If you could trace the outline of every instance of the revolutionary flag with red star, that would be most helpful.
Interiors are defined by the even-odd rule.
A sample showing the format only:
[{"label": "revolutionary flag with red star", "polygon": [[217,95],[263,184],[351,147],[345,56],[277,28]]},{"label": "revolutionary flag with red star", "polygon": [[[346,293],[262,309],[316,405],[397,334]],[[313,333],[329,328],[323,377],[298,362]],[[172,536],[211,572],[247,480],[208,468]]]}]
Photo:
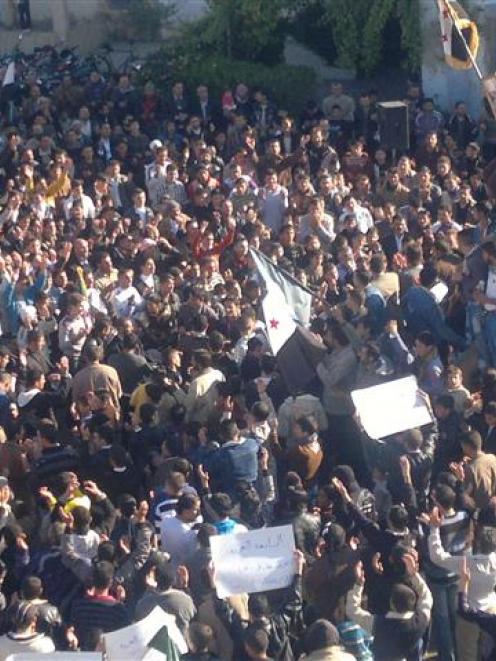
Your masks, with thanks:
[{"label": "revolutionary flag with red star", "polygon": [[275,287],[268,289],[266,294],[262,301],[262,306],[266,327],[266,332],[273,355],[277,355],[282,347],[293,334],[297,325],[293,318],[293,314],[289,306],[281,292]]},{"label": "revolutionary flag with red star", "polygon": [[479,37],[477,25],[470,19],[457,0],[438,0],[442,41],[444,53],[447,64],[456,69],[470,69],[472,64],[467,47],[475,60],[478,51],[479,43]]}]

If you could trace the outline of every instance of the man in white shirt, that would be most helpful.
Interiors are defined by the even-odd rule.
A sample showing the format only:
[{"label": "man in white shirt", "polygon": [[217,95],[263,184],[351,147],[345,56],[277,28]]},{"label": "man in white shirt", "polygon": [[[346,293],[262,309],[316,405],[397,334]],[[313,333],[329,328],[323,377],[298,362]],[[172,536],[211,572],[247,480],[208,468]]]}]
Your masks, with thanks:
[{"label": "man in white shirt", "polygon": [[212,367],[212,356],[208,351],[201,349],[195,351],[193,355],[194,370],[195,376],[191,383],[185,399],[183,403],[186,409],[186,421],[189,422],[195,421],[205,425],[215,406],[217,398],[217,393],[216,384],[225,381],[225,377],[222,372]]},{"label": "man in white shirt", "polygon": [[165,177],[167,167],[172,163],[168,156],[168,149],[157,140],[155,140],[150,143],[150,149],[155,153],[155,159],[152,163],[145,165],[145,184],[147,185],[149,180],[153,177]]},{"label": "man in white shirt", "polygon": [[277,235],[282,227],[284,215],[288,206],[288,193],[287,189],[278,184],[277,175],[274,170],[268,170],[265,179],[265,186],[259,190],[259,207],[264,224],[268,226],[270,230]]},{"label": "man in white shirt", "polygon": [[110,299],[110,305],[115,315],[119,317],[131,317],[140,309],[143,303],[143,299],[137,289],[132,285],[134,274],[133,269],[124,269],[119,272],[118,284]]},{"label": "man in white shirt", "polygon": [[84,218],[95,218],[95,206],[91,198],[83,193],[83,183],[79,180],[74,180],[72,186],[71,195],[63,202],[63,207],[66,220],[70,219],[72,208],[75,202],[79,202],[83,209]]},{"label": "man in white shirt", "polygon": [[361,206],[353,196],[351,196],[345,201],[344,210],[339,219],[340,225],[342,227],[345,221],[348,216],[354,216],[358,228],[361,233],[366,234],[374,225],[372,216],[369,210],[365,207]]},{"label": "man in white shirt", "polygon": [[193,528],[199,514],[201,502],[198,496],[190,493],[181,495],[176,506],[176,515],[173,517],[164,517],[160,524],[161,550],[169,554],[172,565],[176,567],[181,564],[185,564],[196,548],[196,532]]},{"label": "man in white shirt", "polygon": [[302,244],[310,234],[316,234],[327,247],[334,241],[335,237],[333,217],[325,212],[324,205],[324,199],[318,196],[310,201],[308,214],[301,216],[299,228],[299,240]]}]

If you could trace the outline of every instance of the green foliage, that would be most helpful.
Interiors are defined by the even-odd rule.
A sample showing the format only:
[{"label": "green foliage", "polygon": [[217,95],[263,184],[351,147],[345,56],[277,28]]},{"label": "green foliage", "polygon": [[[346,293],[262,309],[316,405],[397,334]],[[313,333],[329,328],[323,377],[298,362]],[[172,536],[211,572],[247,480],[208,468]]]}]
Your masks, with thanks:
[{"label": "green foliage", "polygon": [[328,27],[331,31],[338,57],[336,64],[344,68],[356,68],[359,62],[360,53],[359,30],[357,16],[358,10],[355,5],[361,5],[360,0],[355,3],[351,3],[346,0],[327,0],[324,16],[324,20]]},{"label": "green foliage", "polygon": [[268,90],[279,106],[297,112],[301,109],[305,100],[312,96],[315,89],[316,80],[314,72],[306,67],[281,64],[270,66],[213,55],[201,57],[178,53],[176,49],[168,48],[162,50],[149,60],[142,74],[144,80],[148,79],[162,82],[163,87],[167,88],[175,80],[182,80],[189,90],[193,90],[201,83],[207,84],[212,93],[218,97],[225,89],[232,88],[239,82],[243,82],[250,87],[262,87]]},{"label": "green foliage", "polygon": [[[342,67],[355,69],[364,74],[372,74],[382,63],[383,48],[388,26],[391,21],[398,21],[401,29],[401,45],[405,53],[407,68],[413,71],[419,69],[421,58],[420,11],[418,0],[300,0],[292,16],[290,23],[290,29],[293,35],[329,61]],[[314,32],[327,34],[327,42],[332,41],[332,44],[326,43],[322,45],[319,39],[314,39]]]},{"label": "green foliage", "polygon": [[125,10],[124,21],[128,30],[141,40],[157,40],[161,35],[161,27],[171,20],[176,11],[174,4],[170,5],[164,5],[158,0],[132,0]]},{"label": "green foliage", "polygon": [[287,23],[289,32],[299,43],[307,45],[310,49],[317,53],[328,62],[335,62],[337,59],[337,52],[326,17],[326,0],[302,0],[295,8]]},{"label": "green foliage", "polygon": [[422,45],[420,27],[420,8],[418,0],[398,0],[398,5],[397,10],[401,27],[402,45],[407,55],[407,66],[409,71],[416,71],[421,67]]},{"label": "green foliage", "polygon": [[393,11],[397,0],[373,0],[368,18],[364,26],[361,53],[360,69],[366,73],[370,73],[374,71],[380,63],[382,50],[384,28]]},{"label": "green foliage", "polygon": [[288,2],[283,0],[208,0],[209,12],[206,16],[193,24],[187,30],[194,29],[197,34],[201,34],[201,39],[209,52],[230,57],[241,60],[260,61],[267,63],[276,63],[281,61],[284,48],[285,31],[284,26]]}]

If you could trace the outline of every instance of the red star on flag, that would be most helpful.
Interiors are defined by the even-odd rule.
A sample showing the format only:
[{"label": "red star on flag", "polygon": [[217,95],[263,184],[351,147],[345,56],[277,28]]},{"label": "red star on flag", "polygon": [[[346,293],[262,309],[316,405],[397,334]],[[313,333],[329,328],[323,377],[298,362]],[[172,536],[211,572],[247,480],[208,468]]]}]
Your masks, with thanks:
[{"label": "red star on flag", "polygon": [[271,329],[275,329],[277,330],[279,325],[279,321],[275,319],[271,319],[269,323],[270,323],[270,327]]},{"label": "red star on flag", "polygon": [[448,39],[447,35],[443,35],[442,37],[442,41],[445,42],[449,41],[448,40]]},{"label": "red star on flag", "polygon": [[449,18],[449,14],[448,10],[445,9],[443,12],[443,16],[446,20],[447,19]]}]

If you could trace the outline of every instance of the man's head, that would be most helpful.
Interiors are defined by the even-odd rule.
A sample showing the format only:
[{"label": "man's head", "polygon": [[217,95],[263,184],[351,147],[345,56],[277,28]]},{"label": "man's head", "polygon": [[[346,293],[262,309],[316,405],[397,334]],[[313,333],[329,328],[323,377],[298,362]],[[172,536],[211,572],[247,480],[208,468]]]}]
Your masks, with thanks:
[{"label": "man's head", "polygon": [[58,433],[56,425],[52,422],[50,420],[44,419],[39,424],[37,432],[37,436],[43,448],[47,447],[51,447],[57,444],[57,433]]},{"label": "man's head", "polygon": [[443,420],[447,419],[455,410],[455,401],[452,395],[446,394],[442,394],[437,397],[434,404],[434,411],[437,418]]},{"label": "man's head", "polygon": [[104,561],[100,561],[93,565],[92,585],[96,592],[106,592],[110,589],[114,575],[114,567],[110,562]]},{"label": "man's head", "polygon": [[220,519],[224,519],[230,516],[231,512],[233,506],[232,501],[228,494],[218,492],[212,495],[210,503],[211,506]]},{"label": "man's head", "polygon": [[178,518],[187,523],[193,523],[197,518],[200,512],[200,499],[194,494],[188,493],[180,496],[176,506],[176,511]]},{"label": "man's head", "polygon": [[245,651],[249,659],[258,660],[268,659],[267,654],[269,643],[269,639],[265,630],[258,625],[249,626],[246,630],[243,638]]},{"label": "man's head", "polygon": [[210,645],[214,637],[211,627],[200,622],[192,622],[189,626],[187,635],[190,651],[196,654],[202,654],[207,653]]},{"label": "man's head", "polygon": [[318,619],[308,628],[305,637],[304,646],[306,654],[311,654],[315,652],[340,645],[340,640],[339,633],[335,626],[332,623],[325,619]]},{"label": "man's head", "polygon": [[467,457],[473,458],[477,457],[482,451],[482,439],[480,433],[474,430],[463,433],[461,436],[460,441],[463,452]]},{"label": "man's head", "polygon": [[487,403],[484,409],[484,418],[487,425],[492,428],[496,426],[496,401],[492,401]]},{"label": "man's head", "polygon": [[492,267],[496,267],[496,243],[492,240],[486,240],[481,246],[483,259],[488,265]]},{"label": "man's head", "polygon": [[415,352],[419,358],[424,358],[428,356],[436,347],[436,345],[434,337],[430,331],[424,331],[419,333],[414,342]]},{"label": "man's head", "polygon": [[391,611],[401,614],[409,613],[415,610],[417,598],[415,591],[407,585],[400,583],[393,585],[390,598],[390,607]]}]

